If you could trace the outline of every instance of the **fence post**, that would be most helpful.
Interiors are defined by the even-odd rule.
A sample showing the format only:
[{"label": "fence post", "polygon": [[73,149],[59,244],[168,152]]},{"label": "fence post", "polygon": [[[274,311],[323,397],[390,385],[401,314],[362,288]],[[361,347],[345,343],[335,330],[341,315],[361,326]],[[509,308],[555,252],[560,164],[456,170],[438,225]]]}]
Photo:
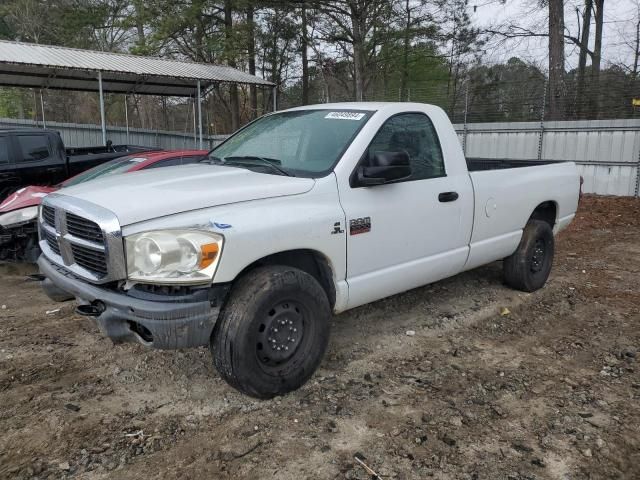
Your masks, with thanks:
[{"label": "fence post", "polygon": [[545,80],[543,98],[541,114],[540,128],[538,148],[538,153],[537,158],[539,161],[542,160],[543,149],[544,133],[544,123],[546,104],[548,81],[546,78]]},{"label": "fence post", "polygon": [[468,132],[467,123],[468,105],[469,95],[469,85],[468,82],[466,86],[465,99],[464,121],[463,134],[463,152],[466,157],[467,151],[467,136]]},{"label": "fence post", "polygon": [[[638,162],[636,165],[636,198],[640,197],[640,149],[638,149]],[[640,136],[640,131],[639,134]]]}]

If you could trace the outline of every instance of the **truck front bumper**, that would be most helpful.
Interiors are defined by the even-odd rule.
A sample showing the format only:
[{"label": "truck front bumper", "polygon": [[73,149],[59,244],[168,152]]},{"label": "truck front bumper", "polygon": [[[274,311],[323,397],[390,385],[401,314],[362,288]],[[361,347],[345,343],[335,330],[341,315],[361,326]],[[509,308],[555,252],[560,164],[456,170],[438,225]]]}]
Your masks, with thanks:
[{"label": "truck front bumper", "polygon": [[7,261],[14,261],[31,263],[35,263],[40,253],[38,245],[37,225],[35,220],[6,226],[0,226],[0,260]]},{"label": "truck front bumper", "polygon": [[[110,290],[82,281],[67,271],[51,263],[42,255],[38,261],[40,272],[59,289],[75,297],[79,305],[79,312],[94,310],[94,314],[89,317],[95,321],[102,332],[116,343],[127,342],[136,342],[152,348],[165,349],[177,349],[208,345],[213,328],[220,312],[222,301],[229,287],[225,285],[214,287],[221,290],[215,297],[216,301],[202,299],[202,295],[182,296],[179,301],[171,301],[170,296],[160,301],[136,298],[128,294]],[[83,308],[91,305],[94,308]]]}]

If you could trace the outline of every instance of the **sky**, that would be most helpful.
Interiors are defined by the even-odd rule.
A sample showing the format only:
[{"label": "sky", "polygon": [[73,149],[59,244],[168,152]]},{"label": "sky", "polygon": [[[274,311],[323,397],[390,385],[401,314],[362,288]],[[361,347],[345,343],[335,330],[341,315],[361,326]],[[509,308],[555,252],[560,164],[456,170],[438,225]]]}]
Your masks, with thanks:
[{"label": "sky", "polygon": [[[603,66],[613,63],[622,63],[630,66],[633,61],[633,49],[630,45],[635,39],[635,25],[638,20],[640,0],[609,0],[604,2],[605,20],[603,36]],[[537,32],[545,32],[548,28],[548,18],[546,8],[540,8],[536,0],[506,0],[505,5],[499,0],[468,0],[471,10],[476,6],[476,12],[471,16],[478,26],[497,26],[502,24],[513,23],[530,29]],[[548,42],[546,38],[512,40],[502,43],[495,41],[490,42],[487,49],[487,56],[489,63],[504,61],[511,57],[516,56],[544,67],[548,61]],[[578,22],[575,7],[579,6],[582,10],[584,0],[565,0],[565,22],[567,31],[574,36],[578,36]],[[576,67],[578,62],[578,49],[568,43],[566,47],[567,63],[567,70]],[[593,47],[595,28],[592,22],[591,35],[591,48]]]}]

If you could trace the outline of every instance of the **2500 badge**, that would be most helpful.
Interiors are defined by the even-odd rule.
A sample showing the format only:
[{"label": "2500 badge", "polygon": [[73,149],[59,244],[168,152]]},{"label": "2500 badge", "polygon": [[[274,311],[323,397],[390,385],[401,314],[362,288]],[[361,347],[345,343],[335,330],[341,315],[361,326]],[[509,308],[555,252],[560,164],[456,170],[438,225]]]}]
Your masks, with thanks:
[{"label": "2500 badge", "polygon": [[350,219],[350,235],[356,235],[369,232],[371,231],[371,217],[362,217],[364,218]]}]

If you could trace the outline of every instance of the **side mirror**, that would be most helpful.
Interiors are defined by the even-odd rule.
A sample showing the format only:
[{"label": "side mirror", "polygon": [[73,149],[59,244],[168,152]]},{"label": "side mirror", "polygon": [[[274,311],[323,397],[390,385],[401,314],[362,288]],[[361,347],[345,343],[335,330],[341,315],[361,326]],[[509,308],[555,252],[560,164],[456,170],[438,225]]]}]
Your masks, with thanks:
[{"label": "side mirror", "polygon": [[380,151],[375,153],[369,165],[357,167],[357,184],[360,186],[371,186],[380,185],[394,181],[407,178],[412,174],[408,155],[405,151],[391,152]]}]

